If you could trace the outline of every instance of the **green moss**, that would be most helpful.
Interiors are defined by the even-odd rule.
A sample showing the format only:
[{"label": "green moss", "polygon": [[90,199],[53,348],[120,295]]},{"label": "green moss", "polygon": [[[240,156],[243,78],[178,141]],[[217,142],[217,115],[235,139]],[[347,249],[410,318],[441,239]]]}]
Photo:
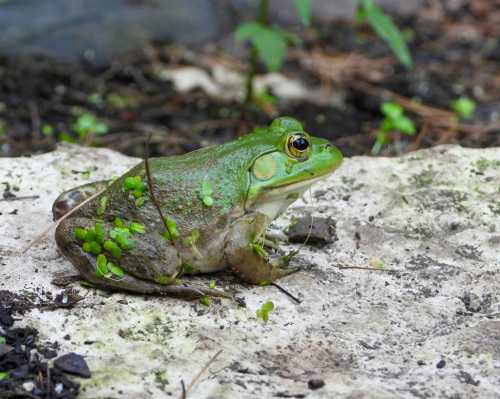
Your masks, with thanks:
[{"label": "green moss", "polygon": [[100,244],[94,241],[91,242],[85,242],[82,247],[83,251],[87,253],[90,253],[96,256],[102,253],[102,248]]}]

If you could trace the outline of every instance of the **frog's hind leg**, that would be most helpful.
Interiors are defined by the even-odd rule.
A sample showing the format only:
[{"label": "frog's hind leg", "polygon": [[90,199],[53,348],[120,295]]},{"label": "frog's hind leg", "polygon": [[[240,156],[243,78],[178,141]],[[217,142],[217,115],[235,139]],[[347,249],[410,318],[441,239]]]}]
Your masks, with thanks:
[{"label": "frog's hind leg", "polygon": [[236,274],[243,280],[250,283],[257,284],[273,281],[277,279],[290,274],[299,270],[298,268],[284,268],[280,258],[274,261],[270,261],[259,244],[260,239],[264,233],[269,221],[266,216],[262,214],[253,214],[244,216],[235,222],[231,228],[224,250],[227,263],[229,264],[229,269]]},{"label": "frog's hind leg", "polygon": [[54,220],[57,220],[64,215],[77,206],[85,200],[91,197],[91,196],[104,189],[108,186],[110,181],[97,181],[80,186],[64,192],[59,195],[53,204],[52,211]]}]

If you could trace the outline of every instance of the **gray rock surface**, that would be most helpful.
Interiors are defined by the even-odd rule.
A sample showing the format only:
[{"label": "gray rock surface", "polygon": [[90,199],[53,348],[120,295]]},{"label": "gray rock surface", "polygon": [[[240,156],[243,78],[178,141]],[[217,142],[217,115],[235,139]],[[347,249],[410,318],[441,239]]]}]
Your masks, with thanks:
[{"label": "gray rock surface", "polygon": [[[362,398],[498,398],[500,384],[500,148],[473,150],[450,145],[408,154],[398,159],[361,157],[347,159],[342,167],[325,182],[315,186],[305,200],[299,200],[275,226],[286,227],[291,217],[307,213],[335,218],[338,240],[320,249],[301,245],[288,246],[301,252],[291,265],[302,265],[305,269],[279,282],[303,300],[299,306],[273,287],[252,287],[240,285],[223,275],[202,277],[207,284],[214,277],[219,285],[228,285],[246,299],[246,309],[226,299],[206,307],[197,302],[106,293],[74,285],[85,298],[74,309],[32,310],[19,322],[39,328],[41,339],[61,342],[61,353],[74,352],[84,355],[92,373],[92,379],[82,381],[82,398],[180,397],[180,380],[188,383],[219,349],[224,350],[193,389],[189,398],[250,398],[261,397]],[[138,161],[107,150],[62,146],[58,151],[30,158],[0,159],[0,183],[8,182],[17,196],[40,195],[37,200],[0,201],[0,290],[61,292],[50,283],[56,273],[72,274],[72,265],[58,253],[52,236],[23,255],[18,252],[51,222],[50,205],[59,192],[84,182],[120,174]],[[255,316],[256,310],[269,299],[277,306],[266,324]],[[342,267],[375,267],[383,270],[346,269]]]}]

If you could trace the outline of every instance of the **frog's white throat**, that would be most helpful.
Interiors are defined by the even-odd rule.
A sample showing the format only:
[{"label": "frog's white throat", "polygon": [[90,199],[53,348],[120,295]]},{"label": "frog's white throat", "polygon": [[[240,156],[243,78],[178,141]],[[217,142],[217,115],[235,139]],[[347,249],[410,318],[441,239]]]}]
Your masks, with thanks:
[{"label": "frog's white throat", "polygon": [[280,216],[290,205],[292,203],[303,196],[306,190],[310,188],[313,184],[327,177],[328,176],[321,176],[316,178],[300,182],[274,188],[266,190],[259,194],[259,195],[254,202],[246,207],[246,212],[256,212],[264,214],[271,220],[273,220]]}]

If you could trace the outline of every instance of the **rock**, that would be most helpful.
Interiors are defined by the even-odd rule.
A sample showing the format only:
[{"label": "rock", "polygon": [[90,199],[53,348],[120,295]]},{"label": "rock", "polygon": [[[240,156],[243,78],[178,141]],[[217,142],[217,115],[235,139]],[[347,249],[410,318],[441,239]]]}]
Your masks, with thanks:
[{"label": "rock", "polygon": [[79,376],[83,378],[90,378],[91,374],[88,366],[85,360],[81,355],[74,353],[68,353],[58,358],[54,361],[54,365],[60,370],[67,373]]},{"label": "rock", "polygon": [[[336,398],[398,398],[433,397],[496,398],[500,389],[499,373],[500,367],[500,292],[500,195],[500,148],[466,149],[456,146],[442,146],[396,158],[355,157],[347,160],[334,175],[312,188],[313,202],[298,201],[275,225],[284,229],[293,217],[311,215],[334,218],[338,240],[322,248],[290,244],[283,249],[301,251],[289,266],[300,266],[303,258],[309,259],[312,266],[279,281],[291,294],[300,294],[302,301],[299,305],[272,286],[260,287],[241,285],[225,275],[197,277],[204,285],[215,279],[236,289],[246,308],[228,300],[214,301],[198,315],[201,305],[181,300],[115,293],[106,297],[93,289],[79,288],[83,297],[72,309],[58,308],[48,311],[30,307],[23,316],[22,323],[39,330],[39,342],[59,342],[58,353],[78,353],[85,357],[93,377],[81,381],[81,398],[121,397],[125,399],[142,397],[146,391],[151,399],[181,396],[180,381],[190,382],[219,349],[223,351],[189,394],[190,399],[272,397],[279,395]],[[119,175],[140,161],[108,150],[64,145],[54,152],[25,158],[0,159],[0,181],[19,187],[18,198],[39,195],[38,199],[0,202],[0,289],[27,296],[43,290],[56,296],[61,290],[50,283],[55,275],[76,273],[72,265],[60,255],[51,236],[22,255],[19,251],[51,223],[51,204],[60,192],[82,183]],[[255,316],[256,309],[271,299],[275,307],[266,324]],[[369,267],[371,258],[383,262],[383,268],[375,270],[344,269],[338,266]],[[325,384],[320,390],[309,391],[307,382],[318,373]],[[435,368],[441,359],[446,359],[445,368]],[[90,175],[70,172],[91,170]]]},{"label": "rock", "polygon": [[312,379],[311,378],[308,382],[308,388],[312,390],[316,390],[323,387],[325,384],[324,380],[316,378]]},{"label": "rock", "polygon": [[336,233],[336,224],[334,219],[330,217],[313,217],[308,214],[307,216],[292,219],[287,231],[288,240],[292,243],[307,244],[319,247],[321,247],[338,240]]}]

